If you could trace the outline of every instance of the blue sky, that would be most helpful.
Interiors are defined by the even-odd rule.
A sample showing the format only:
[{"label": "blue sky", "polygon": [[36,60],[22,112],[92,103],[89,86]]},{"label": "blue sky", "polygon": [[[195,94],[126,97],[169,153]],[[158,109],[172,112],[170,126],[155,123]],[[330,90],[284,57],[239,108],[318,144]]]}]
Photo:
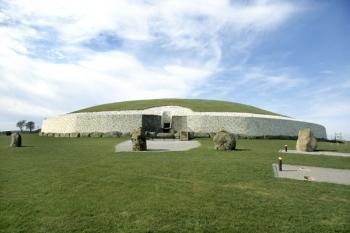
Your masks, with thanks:
[{"label": "blue sky", "polygon": [[13,129],[17,120],[34,120],[39,126],[43,118],[65,113],[84,107],[109,102],[137,99],[166,98],[194,98],[219,99],[249,104],[296,118],[325,125],[329,136],[340,131],[346,139],[350,139],[350,4],[346,1],[275,1],[261,0],[253,1],[201,0],[185,1],[180,0],[158,1],[125,0],[115,1],[63,0],[59,1],[39,0],[34,1],[18,0],[0,1],[0,130]]}]

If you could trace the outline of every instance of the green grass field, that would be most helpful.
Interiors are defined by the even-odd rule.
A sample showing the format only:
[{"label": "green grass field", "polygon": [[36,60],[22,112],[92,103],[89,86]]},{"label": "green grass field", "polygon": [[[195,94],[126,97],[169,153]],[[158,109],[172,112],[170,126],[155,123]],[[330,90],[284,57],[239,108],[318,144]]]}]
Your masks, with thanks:
[{"label": "green grass field", "polygon": [[[181,232],[328,232],[350,232],[350,186],[273,178],[272,165],[279,155],[277,151],[286,143],[292,147],[296,142],[281,140],[239,140],[237,152],[214,152],[211,140],[207,139],[200,140],[202,147],[186,152],[148,153],[113,153],[115,144],[126,139],[98,138],[52,138],[24,135],[24,148],[9,148],[10,137],[0,136],[0,231],[13,233],[18,232]],[[309,165],[334,168],[350,169],[350,158],[293,155],[284,157],[285,163]],[[350,152],[349,144],[338,145],[320,142],[320,149],[330,149]]]},{"label": "green grass field", "polygon": [[110,111],[133,110],[141,110],[153,107],[166,106],[179,106],[186,107],[198,112],[243,112],[260,114],[271,115],[280,115],[275,113],[264,110],[253,106],[237,103],[224,101],[212,100],[188,99],[154,99],[152,100],[141,100],[120,102],[105,104],[83,109],[76,111],[77,112],[91,112]]}]

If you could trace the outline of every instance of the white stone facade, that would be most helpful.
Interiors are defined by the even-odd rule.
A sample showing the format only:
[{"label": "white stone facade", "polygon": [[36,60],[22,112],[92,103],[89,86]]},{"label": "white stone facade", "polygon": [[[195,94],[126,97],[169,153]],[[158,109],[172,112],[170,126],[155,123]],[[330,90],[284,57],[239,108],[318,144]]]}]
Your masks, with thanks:
[{"label": "white stone facade", "polygon": [[177,106],[165,106],[163,107],[157,107],[144,110],[95,112],[87,113],[73,113],[51,118],[44,120],[42,127],[42,132],[47,133],[73,133],[78,132],[82,133],[97,132],[105,132],[118,131],[126,134],[136,128],[144,125],[144,116],[153,117],[148,119],[148,125],[151,120],[154,127],[161,129],[163,112],[171,112],[171,116],[183,116],[185,120],[184,128],[197,132],[202,132],[207,133],[216,132],[222,128],[232,133],[250,136],[297,136],[300,128],[311,128],[314,134],[318,138],[326,138],[326,130],[324,126],[293,119],[287,117],[246,113],[224,112],[194,112],[190,109]]}]

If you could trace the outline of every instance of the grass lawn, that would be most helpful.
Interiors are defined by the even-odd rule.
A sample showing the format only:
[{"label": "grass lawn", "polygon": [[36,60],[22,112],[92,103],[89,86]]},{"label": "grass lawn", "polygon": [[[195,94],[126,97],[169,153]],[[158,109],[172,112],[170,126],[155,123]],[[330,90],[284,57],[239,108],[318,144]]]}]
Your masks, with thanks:
[{"label": "grass lawn", "polygon": [[[213,150],[212,142],[208,139],[200,140],[202,147],[187,152],[147,153],[113,153],[115,144],[126,139],[94,138],[52,138],[24,135],[24,148],[9,148],[10,137],[0,136],[0,232],[20,232],[217,232],[350,232],[350,186],[273,178],[272,165],[279,155],[277,151],[286,143],[292,147],[296,142],[281,140],[239,140],[237,152],[218,152]],[[291,164],[300,164],[335,168],[350,169],[350,158],[296,155],[284,156],[284,162]],[[331,149],[350,152],[349,145],[336,145],[322,142],[319,149]]]},{"label": "grass lawn", "polygon": [[270,115],[280,115],[275,113],[264,110],[253,106],[237,103],[225,101],[212,100],[194,99],[155,99],[151,100],[142,100],[119,102],[100,105],[82,109],[75,112],[91,112],[110,111],[133,110],[141,110],[153,107],[166,106],[180,106],[189,108],[197,112],[243,112]]}]

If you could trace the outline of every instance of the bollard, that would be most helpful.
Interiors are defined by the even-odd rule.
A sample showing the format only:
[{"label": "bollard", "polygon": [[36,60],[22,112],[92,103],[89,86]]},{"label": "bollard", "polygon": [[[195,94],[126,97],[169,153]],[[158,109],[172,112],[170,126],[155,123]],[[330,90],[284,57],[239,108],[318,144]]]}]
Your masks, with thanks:
[{"label": "bollard", "polygon": [[285,152],[289,151],[288,150],[288,145],[284,145]]},{"label": "bollard", "polygon": [[279,171],[282,171],[282,157],[278,157],[279,163]]}]

